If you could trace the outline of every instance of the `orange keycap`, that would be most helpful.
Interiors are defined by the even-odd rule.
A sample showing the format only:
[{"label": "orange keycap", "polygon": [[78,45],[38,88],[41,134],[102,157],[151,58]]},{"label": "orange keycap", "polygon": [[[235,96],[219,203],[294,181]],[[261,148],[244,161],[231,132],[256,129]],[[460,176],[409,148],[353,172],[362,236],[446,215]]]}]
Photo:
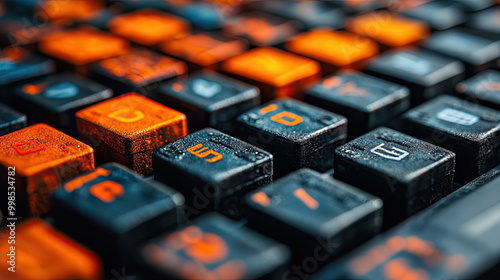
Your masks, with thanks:
[{"label": "orange keycap", "polygon": [[320,65],[314,61],[300,56],[269,47],[264,47],[251,50],[227,60],[223,64],[223,70],[229,74],[259,87],[264,101],[273,99],[277,97],[288,97],[293,96],[297,98],[301,97],[302,89],[318,80],[321,75]]},{"label": "orange keycap", "polygon": [[114,35],[91,28],[80,28],[75,30],[67,31],[55,32],[47,36],[42,39],[39,46],[40,50],[46,54],[73,65],[82,65],[119,55],[127,53],[129,49],[129,44],[126,40]]},{"label": "orange keycap", "polygon": [[[54,279],[80,279],[85,280],[98,279],[102,279],[102,269],[100,260],[95,254],[57,230],[50,225],[43,221],[38,219],[30,219],[24,221],[20,224],[12,223],[6,225],[8,226],[0,235],[0,264],[0,279],[23,280]],[[15,239],[9,239],[12,228],[15,230]]]},{"label": "orange keycap", "polygon": [[359,35],[340,31],[334,31],[330,29],[323,28],[313,30],[294,37],[286,43],[285,48],[292,52],[312,58],[319,61],[322,65],[322,69],[323,75],[328,75],[341,68],[361,68],[361,63],[365,60],[378,54],[378,45],[372,40]]},{"label": "orange keycap", "polygon": [[40,6],[36,13],[44,15],[48,20],[59,23],[70,23],[76,19],[86,19],[91,17],[97,12],[105,6],[102,0],[84,0],[72,1],[50,0],[46,0],[44,1],[40,1]]},{"label": "orange keycap", "polygon": [[160,45],[159,49],[165,53],[187,61],[191,71],[206,67],[215,70],[216,64],[227,59],[242,53],[248,48],[248,44],[245,41],[236,39],[230,39],[208,34],[200,33],[168,41]]},{"label": "orange keycap", "polygon": [[141,10],[117,16],[111,19],[108,25],[110,31],[123,37],[142,45],[151,45],[163,42],[171,39],[185,36],[190,30],[189,24],[181,18],[154,10],[148,10]]},{"label": "orange keycap", "polygon": [[420,21],[404,18],[398,15],[384,11],[377,11],[368,13],[349,19],[346,24],[346,29],[351,32],[358,34],[364,35],[373,39],[384,45],[391,47],[400,47],[410,45],[428,37],[430,31],[428,26]]},{"label": "orange keycap", "polygon": [[136,93],[129,93],[97,104],[76,113],[78,131],[80,138],[89,143],[96,149],[95,155],[97,163],[112,162],[117,162],[126,166],[141,174],[148,174],[152,172],[152,150],[162,145],[187,135],[187,124],[185,115],[168,107],[162,105]]},{"label": "orange keycap", "polygon": [[[74,177],[80,173],[94,168],[93,148],[45,124],[37,124],[0,137],[0,179],[4,182],[14,182],[10,185],[15,186],[16,196],[20,199],[19,203],[29,203],[29,209],[33,215],[45,214],[50,208],[50,193],[59,186],[62,181]],[[28,204],[23,206],[28,209]]]}]

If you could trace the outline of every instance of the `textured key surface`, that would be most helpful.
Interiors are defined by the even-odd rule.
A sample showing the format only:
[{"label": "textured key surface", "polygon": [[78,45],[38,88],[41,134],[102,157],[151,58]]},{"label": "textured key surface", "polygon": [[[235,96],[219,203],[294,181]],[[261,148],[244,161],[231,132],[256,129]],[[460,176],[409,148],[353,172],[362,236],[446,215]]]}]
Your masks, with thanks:
[{"label": "textured key surface", "polygon": [[10,133],[22,128],[26,127],[27,123],[26,115],[16,111],[15,110],[0,103],[0,136]]},{"label": "textured key surface", "polygon": [[495,109],[500,111],[500,72],[493,70],[489,70],[480,73],[473,77],[469,79],[463,81],[459,83],[456,87],[456,91],[460,94],[459,96],[467,100],[472,101],[477,101],[481,104]]}]

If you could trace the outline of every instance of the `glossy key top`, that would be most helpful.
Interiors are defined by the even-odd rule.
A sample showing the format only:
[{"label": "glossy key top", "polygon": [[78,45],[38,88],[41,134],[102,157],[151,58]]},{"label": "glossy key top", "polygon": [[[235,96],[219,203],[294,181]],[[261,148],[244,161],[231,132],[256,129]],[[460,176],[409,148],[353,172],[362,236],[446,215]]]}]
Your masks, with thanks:
[{"label": "glossy key top", "polygon": [[351,33],[333,30],[324,28],[325,29],[316,29],[296,36],[290,39],[284,46],[288,51],[314,59],[320,62],[322,66],[322,71],[323,75],[331,74],[340,68],[361,68],[363,61],[378,54],[378,47],[375,42],[367,38]]},{"label": "glossy key top", "polygon": [[417,20],[424,22],[428,25],[435,30],[443,30],[451,28],[461,24],[465,22],[467,18],[465,12],[455,6],[451,1],[429,1],[429,2],[406,9],[403,10],[402,13],[405,17]]},{"label": "glossy key top", "polygon": [[482,174],[500,163],[500,112],[489,108],[446,95],[442,95],[419,106],[410,110],[403,115],[403,119],[406,123],[405,127],[408,133],[414,136],[425,140],[455,152],[457,156],[456,173],[457,180],[464,183]]},{"label": "glossy key top", "polygon": [[35,11],[35,15],[44,15],[50,21],[55,22],[59,24],[71,24],[74,20],[89,18],[100,10],[104,8],[104,1],[100,0],[89,0],[69,1],[48,0],[44,1],[38,1],[37,9]]},{"label": "glossy key top", "polygon": [[[3,252],[0,257],[0,279],[25,280],[52,279],[71,279],[94,280],[102,279],[103,272],[100,259],[97,255],[42,220],[38,219],[31,219],[21,222],[11,222],[11,226],[4,229],[0,234],[0,250]],[[14,238],[8,238],[12,229],[15,233]]]},{"label": "glossy key top", "polygon": [[[15,186],[17,211],[20,217],[27,214],[28,210],[34,215],[39,215],[47,212],[50,208],[49,197],[52,191],[59,187],[62,181],[94,168],[94,155],[91,147],[45,124],[36,124],[0,137],[0,178],[5,182],[12,182],[10,186]],[[6,201],[0,205],[4,209],[8,206]]]},{"label": "glossy key top", "polygon": [[97,167],[96,169],[64,182],[59,190],[55,192],[52,197],[54,207],[52,212],[56,225],[80,241],[106,257],[106,265],[114,265],[131,258],[133,246],[160,233],[165,230],[177,226],[182,220],[182,207],[184,199],[181,194],[163,185],[150,181],[146,181],[135,172],[116,163],[110,163]]},{"label": "glossy key top", "polygon": [[230,75],[259,87],[261,91],[262,100],[267,101],[279,97],[300,97],[302,89],[319,79],[321,75],[320,65],[314,61],[300,56],[269,47],[264,47],[251,50],[225,61],[222,66],[223,71]]},{"label": "glossy key top", "polygon": [[189,135],[155,150],[153,155],[154,173],[155,179],[163,182],[183,193],[186,197],[187,211],[187,217],[194,216],[214,209],[234,218],[241,218],[245,216],[242,210],[242,199],[245,194],[272,181],[273,169],[273,155],[242,141],[213,129],[207,128]]},{"label": "glossy key top", "polygon": [[96,149],[96,162],[101,163],[114,161],[124,165],[143,175],[153,172],[151,158],[153,149],[164,145],[169,142],[185,136],[187,132],[186,118],[184,114],[162,105],[136,93],[129,93],[97,104],[76,113],[79,138],[88,143]]},{"label": "glossy key top", "polygon": [[334,177],[379,197],[384,200],[384,222],[386,226],[391,225],[422,209],[448,194],[453,190],[453,179],[455,163],[455,153],[391,129],[381,127],[359,137],[336,149],[334,165]]},{"label": "glossy key top", "polygon": [[27,119],[25,115],[15,110],[0,103],[0,136],[13,132],[22,128],[26,127],[27,123]]},{"label": "glossy key top", "polygon": [[229,279],[233,280],[254,279],[275,279],[281,276],[290,256],[290,250],[283,245],[244,227],[240,227],[234,222],[218,214],[212,213],[199,218],[189,225],[168,233],[163,234],[149,241],[140,248],[138,259],[142,269],[144,269],[147,279]]},{"label": "glossy key top", "polygon": [[479,104],[487,106],[500,111],[500,72],[493,70],[488,70],[478,74],[471,78],[463,81],[458,84],[455,89],[459,94],[459,96],[469,101],[478,102]]},{"label": "glossy key top", "polygon": [[309,265],[308,256],[320,256],[316,261],[323,264],[376,234],[380,231],[382,222],[382,201],[353,187],[309,169],[301,169],[282,178],[272,184],[247,195],[246,201],[249,206],[248,226],[284,243],[294,249],[293,254],[305,266]]},{"label": "glossy key top", "polygon": [[291,171],[304,167],[309,167],[321,171],[325,171],[333,166],[333,150],[339,145],[345,142],[347,130],[347,121],[344,117],[314,106],[292,99],[282,99],[273,101],[246,112],[238,117],[238,122],[240,130],[240,138],[272,153],[275,158],[274,170],[277,176],[281,176]]},{"label": "glossy key top", "polygon": [[185,36],[190,30],[189,24],[181,18],[155,10],[147,9],[119,15],[110,20],[108,27],[111,32],[121,36],[141,45],[147,45],[147,46],[160,43],[180,36]]}]

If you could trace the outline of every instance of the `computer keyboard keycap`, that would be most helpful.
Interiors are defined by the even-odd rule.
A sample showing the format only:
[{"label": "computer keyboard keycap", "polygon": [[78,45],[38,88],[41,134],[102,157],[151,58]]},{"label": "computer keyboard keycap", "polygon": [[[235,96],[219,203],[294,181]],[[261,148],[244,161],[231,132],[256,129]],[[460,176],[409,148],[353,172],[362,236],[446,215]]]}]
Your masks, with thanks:
[{"label": "computer keyboard keycap", "polygon": [[500,242],[498,238],[500,231],[499,207],[500,203],[500,166],[499,166],[456,191],[408,220],[401,225],[364,245],[340,261],[318,273],[312,280],[349,279],[417,279],[421,280],[430,279],[496,279],[495,276],[483,277],[488,270],[498,266],[499,262]]},{"label": "computer keyboard keycap", "polygon": [[305,259],[309,256],[321,256],[317,261],[323,264],[379,233],[382,223],[382,200],[372,196],[344,183],[309,169],[301,169],[282,178],[272,184],[247,195],[246,202],[249,206],[249,210],[247,226],[265,234],[293,248],[294,258],[307,265]]},{"label": "computer keyboard keycap", "polygon": [[206,127],[212,127],[227,133],[232,133],[235,129],[235,118],[242,113],[259,105],[260,101],[260,97],[259,90],[255,87],[214,72],[206,71],[193,73],[189,78],[164,83],[160,86],[156,97],[161,102],[170,106],[175,109],[185,113],[189,121],[189,130],[194,131]]},{"label": "computer keyboard keycap", "polygon": [[155,179],[164,182],[182,193],[186,197],[187,211],[187,216],[194,216],[204,212],[216,210],[234,218],[241,218],[245,215],[242,210],[243,197],[246,193],[271,182],[273,173],[273,156],[270,154],[247,143],[213,129],[207,128],[189,135],[155,150],[153,155],[154,173]]},{"label": "computer keyboard keycap", "polygon": [[482,72],[471,78],[461,82],[456,86],[456,90],[459,94],[459,96],[469,101],[478,102],[479,104],[487,106],[500,111],[500,72],[493,70],[488,70],[483,72]]},{"label": "computer keyboard keycap", "polygon": [[426,207],[453,191],[453,177],[455,169],[455,154],[436,145],[430,144],[391,129],[382,127],[372,131],[341,146],[335,150],[334,171],[334,177],[375,195],[383,199],[384,203],[384,226],[390,226]]},{"label": "computer keyboard keycap", "polygon": [[124,262],[132,258],[134,246],[166,230],[174,227],[183,222],[183,205],[184,199],[181,194],[163,185],[151,181],[147,181],[131,170],[116,163],[108,163],[63,183],[60,189],[54,192],[52,196],[53,204],[52,216],[54,217],[55,225],[105,257],[106,265],[113,265]]},{"label": "computer keyboard keycap", "polygon": [[432,28],[436,30],[443,30],[447,29],[463,24],[467,18],[465,13],[454,5],[448,1],[447,2],[441,1],[428,1],[428,2],[406,9],[402,11],[402,15],[406,17],[424,22]]},{"label": "computer keyboard keycap", "polygon": [[[3,252],[0,257],[0,278],[5,279],[21,279],[25,280],[48,279],[71,279],[94,280],[102,279],[103,273],[100,259],[97,255],[53,227],[44,221],[39,219],[31,219],[18,223],[14,223],[15,226],[4,228],[0,235],[0,250]],[[11,228],[15,233],[14,238],[9,239]]]},{"label": "computer keyboard keycap", "polygon": [[333,166],[333,153],[335,148],[344,143],[347,136],[347,121],[344,117],[314,106],[292,99],[281,99],[267,103],[240,115],[237,120],[240,128],[240,138],[272,153],[274,157],[274,170],[276,176],[281,176],[287,173],[303,167],[308,167],[320,171],[325,171]]},{"label": "computer keyboard keycap", "polygon": [[464,69],[464,65],[459,61],[435,54],[435,53],[419,49],[408,48],[406,49],[389,51],[381,55],[376,59],[367,64],[366,69],[366,73],[406,86],[410,89],[411,104],[413,106],[440,94],[455,86],[463,77]]},{"label": "computer keyboard keycap", "polygon": [[288,51],[314,59],[320,62],[322,67],[322,74],[325,75],[331,74],[341,68],[362,68],[365,60],[378,54],[378,45],[370,39],[351,33],[323,28],[318,28],[291,38],[284,46]]},{"label": "computer keyboard keycap", "polygon": [[342,71],[337,74],[325,78],[316,84],[308,88],[305,93],[305,101],[311,104],[342,115],[348,118],[348,137],[352,139],[368,131],[384,124],[392,118],[409,109],[410,103],[410,94],[408,88],[358,72],[350,71]]},{"label": "computer keyboard keycap", "polygon": [[484,32],[488,35],[493,37],[500,38],[500,20],[497,18],[500,18],[500,7],[496,6],[486,10],[478,12],[472,15],[471,19],[468,23],[468,26],[476,30]]},{"label": "computer keyboard keycap", "polygon": [[99,0],[91,0],[69,1],[48,0],[44,1],[36,1],[34,15],[40,17],[44,16],[43,20],[52,22],[63,25],[71,25],[75,20],[88,18],[104,8],[104,2]]},{"label": "computer keyboard keycap", "polygon": [[449,30],[437,32],[433,34],[429,38],[422,46],[427,49],[453,58],[462,61],[466,67],[466,72],[468,76],[476,73],[494,65],[495,61],[500,58],[500,40],[491,39],[474,34],[473,32],[458,28],[454,28]]},{"label": "computer keyboard keycap", "polygon": [[452,96],[442,95],[406,112],[402,117],[406,124],[407,133],[453,151],[457,155],[456,162],[456,180],[464,183],[482,174],[500,163],[500,112],[483,106],[468,102]]},{"label": "computer keyboard keycap", "polygon": [[187,70],[185,63],[144,48],[132,48],[128,53],[99,61],[89,66],[92,73],[92,78],[112,88],[116,95],[133,91],[148,96],[157,88],[159,83],[164,80],[178,77],[186,74]]},{"label": "computer keyboard keycap", "polygon": [[178,17],[152,9],[145,9],[125,14],[118,15],[111,19],[108,25],[108,29],[113,33],[123,37],[138,44],[149,46],[163,42],[173,38],[185,36],[190,32],[191,27],[186,21]]},{"label": "computer keyboard keycap", "polygon": [[27,119],[25,115],[11,108],[0,103],[0,136],[16,131],[27,126]]},{"label": "computer keyboard keycap", "polygon": [[29,83],[24,83],[12,88],[11,97],[13,104],[20,110],[27,114],[29,120],[35,122],[43,122],[72,135],[76,136],[76,124],[75,113],[79,110],[112,97],[113,93],[110,89],[83,77],[70,73],[60,73],[40,79],[36,79]]},{"label": "computer keyboard keycap", "polygon": [[240,226],[236,223],[218,214],[214,213],[205,215],[195,220],[189,225],[169,233],[161,235],[149,241],[140,248],[139,255],[139,262],[142,266],[147,279],[260,279],[276,279],[280,277],[290,257],[290,252],[288,248],[249,229]]},{"label": "computer keyboard keycap", "polygon": [[397,14],[384,11],[374,11],[349,18],[346,22],[346,30],[351,32],[369,37],[388,47],[401,47],[416,44],[420,41],[428,37],[430,32],[429,27],[424,23],[416,20],[405,18]]},{"label": "computer keyboard keycap", "polygon": [[129,93],[97,104],[77,112],[76,115],[79,138],[93,146],[95,150],[96,162],[99,164],[107,162],[116,162],[126,166],[143,175],[152,174],[152,153],[153,149],[160,147],[187,134],[187,123],[185,115],[150,99],[135,93]]},{"label": "computer keyboard keycap", "polygon": [[[0,137],[0,178],[4,183],[13,182],[8,186],[14,186],[16,194],[16,214],[20,218],[30,213],[36,216],[47,212],[50,208],[49,196],[54,189],[58,188],[62,181],[94,168],[94,157],[92,148],[77,140],[45,124],[36,124]],[[3,213],[7,213],[7,195],[0,205]]]},{"label": "computer keyboard keycap", "polygon": [[302,90],[309,85],[319,80],[321,76],[321,72],[320,65],[315,61],[293,54],[269,47],[264,47],[251,50],[225,61],[222,66],[223,72],[245,82],[250,83],[260,88],[262,101],[268,101],[275,98],[286,97],[292,97],[300,98]]}]

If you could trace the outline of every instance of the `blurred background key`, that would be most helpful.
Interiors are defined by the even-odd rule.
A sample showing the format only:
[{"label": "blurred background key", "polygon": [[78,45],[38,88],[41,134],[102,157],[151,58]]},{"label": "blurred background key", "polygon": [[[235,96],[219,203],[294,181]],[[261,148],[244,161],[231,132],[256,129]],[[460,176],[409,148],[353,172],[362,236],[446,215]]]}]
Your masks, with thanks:
[{"label": "blurred background key", "polygon": [[0,136],[16,131],[27,126],[27,116],[11,108],[0,103]]},{"label": "blurred background key", "polygon": [[487,106],[500,111],[500,72],[493,70],[487,70],[457,84],[456,89],[459,96],[469,101],[476,102],[483,105]]}]

